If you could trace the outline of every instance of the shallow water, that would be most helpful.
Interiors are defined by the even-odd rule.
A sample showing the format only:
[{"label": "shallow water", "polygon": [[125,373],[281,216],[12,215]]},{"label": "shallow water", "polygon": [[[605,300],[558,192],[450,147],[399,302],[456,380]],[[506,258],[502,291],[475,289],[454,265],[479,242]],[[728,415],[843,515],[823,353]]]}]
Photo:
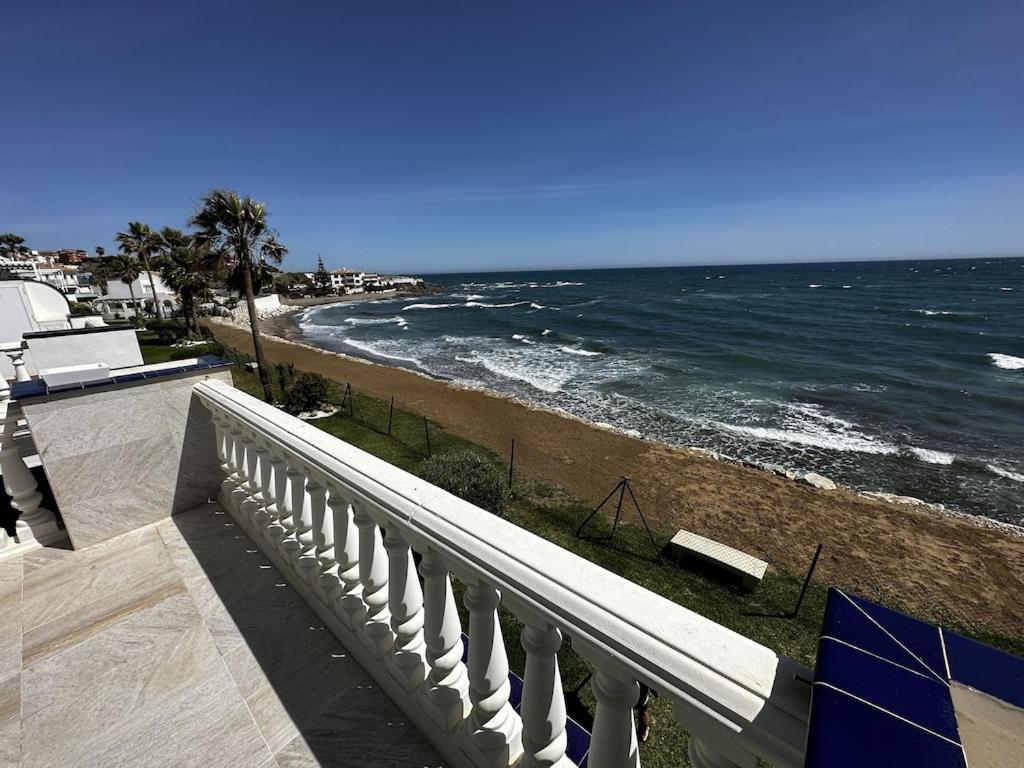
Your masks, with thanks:
[{"label": "shallow water", "polygon": [[306,311],[300,321],[307,338],[325,347],[511,394],[641,435],[786,468],[813,470],[858,489],[899,493],[1020,525],[1024,516],[1024,259],[1006,259],[500,273],[427,276],[446,291],[435,296],[321,307]]}]

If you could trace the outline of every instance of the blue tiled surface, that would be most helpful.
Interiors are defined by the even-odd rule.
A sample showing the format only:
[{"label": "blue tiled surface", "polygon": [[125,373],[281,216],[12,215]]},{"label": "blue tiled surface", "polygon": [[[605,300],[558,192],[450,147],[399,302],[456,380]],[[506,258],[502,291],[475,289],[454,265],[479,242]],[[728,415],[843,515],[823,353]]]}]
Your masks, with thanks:
[{"label": "blue tiled surface", "polygon": [[[884,628],[885,632],[894,639],[893,643],[897,648],[901,645],[910,651],[916,658],[921,660],[939,679],[945,678],[945,664],[940,636],[938,628],[876,604],[851,595],[846,595],[857,606]],[[878,633],[877,625],[874,630]]]},{"label": "blue tiled surface", "polygon": [[195,364],[178,366],[157,370],[110,376],[110,378],[97,381],[73,383],[57,387],[47,387],[41,379],[36,379],[26,382],[17,382],[11,386],[11,399],[21,400],[76,390],[82,390],[102,386],[115,385],[216,368],[229,367],[230,363],[224,359],[211,355],[205,355],[198,358]]},{"label": "blue tiled surface", "polygon": [[838,642],[825,640],[821,646],[821,656],[816,673],[816,677],[858,698],[867,700],[884,709],[954,741],[959,739],[955,718],[947,684],[932,677],[913,672]]},{"label": "blue tiled surface", "polygon": [[828,596],[815,673],[805,768],[843,768],[847,766],[965,768],[965,761],[949,687],[954,680],[1024,709],[1024,660],[831,588]]},{"label": "blue tiled surface", "polygon": [[815,685],[812,700],[812,719],[828,726],[810,728],[805,768],[879,768],[883,767],[918,768],[964,768],[965,764],[961,747],[897,718],[886,716],[873,707],[823,685]]},{"label": "blue tiled surface", "polygon": [[952,679],[1024,709],[1024,660],[977,642],[943,630],[943,635]]}]

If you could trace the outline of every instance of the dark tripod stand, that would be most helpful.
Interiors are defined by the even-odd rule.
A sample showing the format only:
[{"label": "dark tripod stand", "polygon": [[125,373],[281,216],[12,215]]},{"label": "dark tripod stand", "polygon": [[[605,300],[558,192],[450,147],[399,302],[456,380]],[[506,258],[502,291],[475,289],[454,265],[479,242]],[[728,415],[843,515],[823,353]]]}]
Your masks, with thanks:
[{"label": "dark tripod stand", "polygon": [[580,525],[575,532],[576,537],[581,537],[582,531],[587,525],[613,497],[617,497],[615,513],[611,533],[605,536],[593,537],[583,537],[595,541],[613,541],[621,518],[625,498],[627,493],[644,527],[656,557],[660,557],[660,549],[632,490],[629,477],[623,476],[617,485]]}]

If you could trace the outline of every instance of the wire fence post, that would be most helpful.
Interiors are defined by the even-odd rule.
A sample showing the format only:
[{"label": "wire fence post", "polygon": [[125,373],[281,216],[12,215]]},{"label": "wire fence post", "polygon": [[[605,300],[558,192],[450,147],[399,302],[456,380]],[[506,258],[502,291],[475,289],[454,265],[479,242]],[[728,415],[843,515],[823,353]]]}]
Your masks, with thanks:
[{"label": "wire fence post", "polygon": [[428,459],[432,455],[431,446],[429,424],[428,419],[424,415],[423,420],[426,439],[427,455]]},{"label": "wire fence post", "polygon": [[392,433],[392,428],[394,408],[394,396],[392,396],[390,400],[389,414],[388,417],[387,434],[389,437]]},{"label": "wire fence post", "polygon": [[508,487],[511,488],[513,484],[515,453],[516,443],[514,438],[511,439],[511,448],[508,475]]},{"label": "wire fence post", "polygon": [[788,618],[795,618],[797,617],[817,564],[823,545],[819,542],[813,557],[808,571],[803,582],[802,587],[796,605],[790,613]]}]

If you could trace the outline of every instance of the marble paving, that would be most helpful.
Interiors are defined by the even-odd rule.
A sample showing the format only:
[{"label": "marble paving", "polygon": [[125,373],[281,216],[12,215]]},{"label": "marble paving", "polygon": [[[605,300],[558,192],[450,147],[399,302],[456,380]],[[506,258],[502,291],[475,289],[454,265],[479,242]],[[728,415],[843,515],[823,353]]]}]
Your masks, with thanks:
[{"label": "marble paving", "polygon": [[0,768],[199,766],[271,768],[441,766],[436,753],[219,506],[211,504],[81,550],[43,549],[0,563]]}]

